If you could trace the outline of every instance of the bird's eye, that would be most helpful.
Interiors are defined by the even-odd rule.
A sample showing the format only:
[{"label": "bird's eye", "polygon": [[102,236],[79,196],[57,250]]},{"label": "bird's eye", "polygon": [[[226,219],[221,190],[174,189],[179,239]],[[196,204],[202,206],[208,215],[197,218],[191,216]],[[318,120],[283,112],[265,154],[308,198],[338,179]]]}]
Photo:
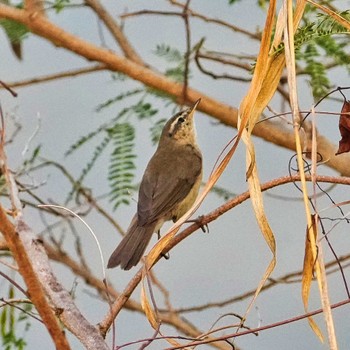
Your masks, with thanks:
[{"label": "bird's eye", "polygon": [[178,120],[179,123],[181,123],[185,122],[185,119],[183,117],[179,117]]}]

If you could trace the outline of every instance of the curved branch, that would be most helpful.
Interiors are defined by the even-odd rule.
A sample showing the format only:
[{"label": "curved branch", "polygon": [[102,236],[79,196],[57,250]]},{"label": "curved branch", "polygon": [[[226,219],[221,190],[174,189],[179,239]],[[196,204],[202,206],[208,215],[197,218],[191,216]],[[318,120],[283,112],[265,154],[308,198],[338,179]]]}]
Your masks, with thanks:
[{"label": "curved branch", "polygon": [[[45,248],[48,255],[53,261],[59,262],[70,268],[75,275],[82,277],[87,284],[95,288],[102,297],[106,298],[106,286],[101,279],[96,277],[88,271],[80,264],[78,263],[69,256],[56,249],[47,243],[44,243]],[[176,313],[170,312],[160,312],[159,315],[163,323],[172,326],[184,335],[194,338],[201,336],[202,332]],[[125,307],[130,310],[144,313],[141,304],[131,299],[126,302]],[[108,292],[109,296],[113,298],[118,298],[120,294],[109,284],[107,284]],[[219,344],[212,344],[219,349],[225,349],[227,348]],[[102,333],[103,336],[107,333]]]},{"label": "curved branch", "polygon": [[[190,235],[197,230],[215,220],[220,216],[250,198],[250,192],[247,191],[228,201],[210,213],[200,218],[200,222],[197,222],[188,227],[175,236],[169,243],[163,251],[163,254],[165,254]],[[141,280],[142,276],[143,266],[139,270],[130,281],[122,293],[118,297],[113,304],[105,318],[100,324],[101,333],[106,334],[114,319],[119,313]],[[300,175],[295,175],[293,176],[285,176],[268,182],[261,185],[261,191],[265,191],[281,185],[293,182],[300,181]],[[306,181],[313,181],[346,185],[350,185],[350,178],[345,177],[317,176],[313,180],[310,175],[306,175]]]}]

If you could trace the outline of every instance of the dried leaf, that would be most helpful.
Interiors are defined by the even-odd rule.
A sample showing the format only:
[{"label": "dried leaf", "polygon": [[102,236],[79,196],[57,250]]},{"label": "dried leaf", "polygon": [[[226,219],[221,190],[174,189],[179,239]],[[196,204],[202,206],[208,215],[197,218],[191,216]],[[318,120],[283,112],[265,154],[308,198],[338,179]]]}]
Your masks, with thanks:
[{"label": "dried leaf", "polygon": [[[255,150],[251,135],[253,129],[261,113],[273,95],[277,86],[283,66],[283,59],[269,55],[271,38],[275,20],[276,1],[270,1],[269,7],[259,53],[250,88],[242,102],[239,109],[240,125],[240,129],[242,133],[242,139],[246,146],[246,160],[247,168],[246,175],[249,186],[249,189],[256,219],[260,229],[272,253],[272,258],[265,272],[245,313],[245,317],[249,312],[264,284],[272,272],[276,264],[276,249],[274,236],[265,214],[260,184],[255,156]],[[270,75],[273,70],[274,74]]]},{"label": "dried leaf", "polygon": [[156,330],[158,330],[160,322],[157,320],[157,316],[150,304],[147,294],[146,289],[144,284],[145,280],[148,277],[143,276],[141,286],[141,305],[144,312],[146,316],[152,327]]},{"label": "dried leaf", "polygon": [[[304,306],[306,313],[308,309],[308,303],[311,285],[313,277],[314,268],[316,263],[317,256],[315,251],[317,232],[316,224],[314,215],[312,215],[312,227],[306,230],[306,236],[305,249],[303,270],[302,281],[302,298]],[[319,328],[315,322],[312,317],[308,317],[308,321],[310,326],[319,339],[323,342],[323,336]]]},{"label": "dried leaf", "polygon": [[[142,272],[141,291],[141,305],[144,312],[147,318],[153,329],[157,330],[157,334],[163,335],[160,330],[160,326],[161,322],[159,319],[157,314],[152,307],[148,297],[145,285],[145,282],[147,278],[148,269],[145,266]],[[169,344],[175,347],[182,346],[182,344],[181,344],[174,339],[170,338],[164,338]]]},{"label": "dried leaf", "polygon": [[336,151],[336,155],[350,151],[350,102],[349,100],[345,100],[342,108],[341,113],[339,120],[339,129],[341,137],[341,139],[339,142],[339,147],[337,153]]}]

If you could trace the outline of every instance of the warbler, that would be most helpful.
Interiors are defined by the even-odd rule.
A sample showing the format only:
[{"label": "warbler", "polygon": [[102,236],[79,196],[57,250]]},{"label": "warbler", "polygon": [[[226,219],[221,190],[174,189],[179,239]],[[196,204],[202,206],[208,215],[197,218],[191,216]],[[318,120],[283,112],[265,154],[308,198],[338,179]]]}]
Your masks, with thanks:
[{"label": "warbler", "polygon": [[196,132],[194,122],[194,113],[200,101],[200,98],[194,105],[181,111],[168,120],[162,131],[157,149],[147,165],[140,185],[138,197],[137,212],[134,216],[122,240],[109,258],[107,267],[112,268],[119,265],[123,270],[128,270],[137,264],[142,257],[153,233],[158,232],[165,221],[171,220],[175,222],[184,215],[193,204],[198,194],[202,178],[202,155],[196,140]]}]

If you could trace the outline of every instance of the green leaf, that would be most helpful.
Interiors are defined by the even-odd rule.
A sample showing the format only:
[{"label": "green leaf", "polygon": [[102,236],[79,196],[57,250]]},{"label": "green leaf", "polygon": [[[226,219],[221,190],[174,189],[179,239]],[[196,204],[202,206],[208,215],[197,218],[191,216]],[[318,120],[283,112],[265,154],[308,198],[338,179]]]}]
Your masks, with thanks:
[{"label": "green leaf", "polygon": [[211,192],[215,193],[217,196],[222,198],[226,201],[230,199],[231,198],[233,198],[236,194],[227,189],[216,185],[211,190]]},{"label": "green leaf", "polygon": [[55,0],[52,6],[55,9],[56,13],[60,13],[63,9],[64,10],[66,6],[70,4],[70,0]]},{"label": "green leaf", "polygon": [[137,95],[138,94],[144,92],[144,90],[139,88],[130,91],[124,92],[104,102],[98,106],[97,105],[96,111],[99,112],[104,109],[104,108],[109,107],[117,102],[124,100],[126,98]]},{"label": "green leaf", "polygon": [[111,140],[109,136],[106,136],[95,148],[91,159],[90,160],[83,169],[78,181],[80,183],[82,183],[87,174],[90,172],[96,162],[108,145]]},{"label": "green leaf", "polygon": [[[20,337],[16,334],[19,328],[19,323],[26,322],[25,327],[25,333],[29,328],[30,324],[28,320],[29,318],[28,314],[10,305],[2,306],[0,317],[1,329],[2,349],[7,349],[11,350],[16,349],[20,350],[24,349],[27,344],[22,334]],[[15,291],[12,285],[9,286],[8,298],[11,299],[15,298]],[[28,309],[28,304],[23,307],[26,312]],[[29,304],[30,309],[33,306]]]},{"label": "green leaf", "polygon": [[320,56],[315,43],[311,42],[306,47],[304,54],[304,58],[306,63],[305,72],[309,75],[310,79],[310,86],[311,86],[314,98],[317,100],[327,93],[330,87],[330,82],[327,76],[326,68],[323,63],[319,62],[316,58]]},{"label": "green leaf", "polygon": [[6,19],[1,19],[0,21],[0,25],[4,30],[8,38],[11,43],[20,43],[23,39],[27,37],[27,35],[29,32],[28,28],[24,25],[18,22],[12,20]]},{"label": "green leaf", "polygon": [[33,164],[34,164],[35,160],[36,160],[40,153],[41,147],[41,145],[38,145],[34,150],[30,158],[25,160],[23,164],[24,167],[27,167]]},{"label": "green leaf", "polygon": [[83,181],[92,169],[99,158],[108,145],[110,141],[110,137],[106,135],[103,139],[95,148],[92,156],[90,160],[85,166],[81,172],[81,173],[76,183],[76,186],[72,188],[70,192],[67,197],[66,202],[67,203],[69,202],[80,187],[82,185]]},{"label": "green leaf", "polygon": [[150,118],[151,117],[158,113],[158,110],[152,107],[153,106],[149,103],[147,103],[140,101],[137,104],[132,107],[132,109],[135,114],[137,118],[142,119]]},{"label": "green leaf", "polygon": [[27,37],[29,32],[28,28],[24,25],[18,22],[12,20],[6,19],[1,19],[0,21],[0,25],[4,30],[7,37],[10,43],[12,50],[19,60],[20,59],[22,58],[22,41]]},{"label": "green leaf", "polygon": [[166,44],[159,44],[154,51],[154,52],[156,56],[164,58],[166,61],[171,62],[182,62],[184,58],[183,54],[177,49],[173,48]]},{"label": "green leaf", "polygon": [[110,198],[115,210],[122,204],[129,204],[130,200],[130,190],[135,187],[133,183],[134,179],[134,173],[133,171],[136,167],[133,160],[135,159],[134,149],[135,129],[130,123],[116,123],[112,128],[108,129],[109,136],[113,143],[113,150],[110,159],[108,178],[111,190],[110,194]]}]

